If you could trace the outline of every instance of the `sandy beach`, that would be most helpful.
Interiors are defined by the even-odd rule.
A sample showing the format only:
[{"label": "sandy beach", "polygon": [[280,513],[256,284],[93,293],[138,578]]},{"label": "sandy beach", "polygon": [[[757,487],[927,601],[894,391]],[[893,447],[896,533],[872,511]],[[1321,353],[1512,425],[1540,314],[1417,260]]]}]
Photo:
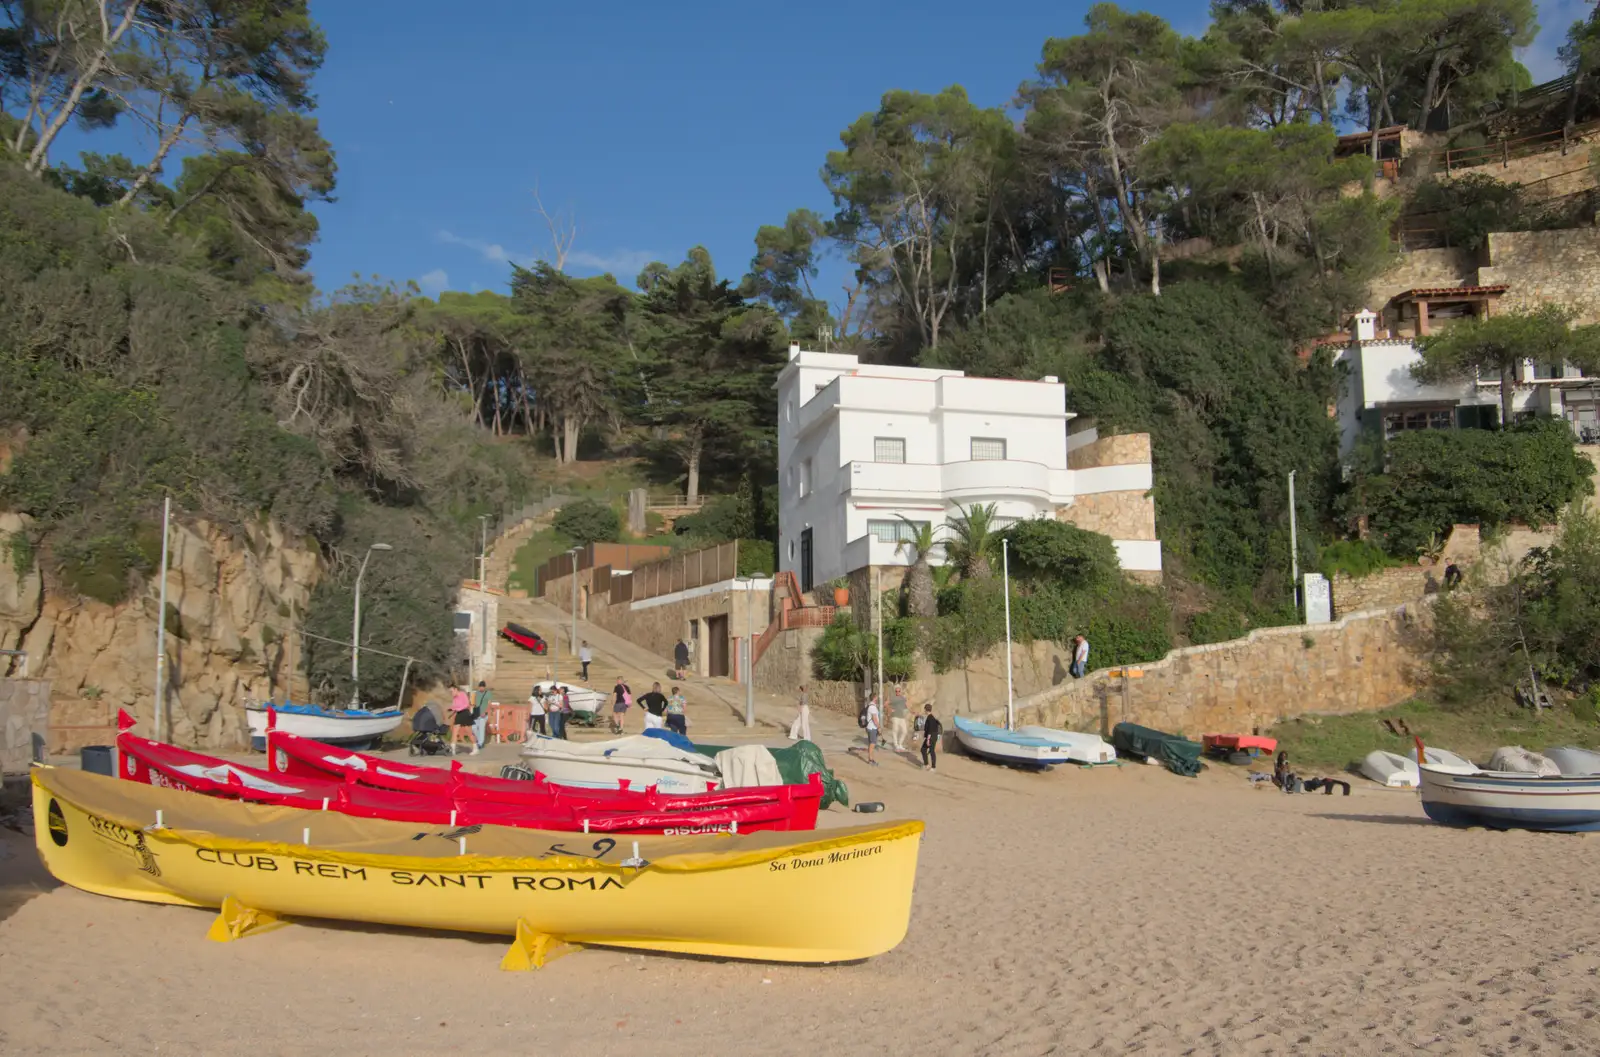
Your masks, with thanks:
[{"label": "sandy beach", "polygon": [[[503,940],[324,924],[301,925],[226,945],[204,940],[211,912],[120,902],[52,885],[39,867],[28,838],[8,830],[0,844],[0,978],[7,980],[9,1014],[0,1020],[0,1053],[429,1054],[463,1053],[634,1054],[1307,1054],[1600,1052],[1600,918],[1594,911],[1600,840],[1584,836],[1446,830],[1425,820],[1415,794],[1359,785],[1350,798],[1249,789],[1238,768],[1214,767],[1194,781],[1141,765],[1030,776],[951,756],[934,775],[894,758],[875,770],[843,755],[835,763],[858,800],[883,799],[892,815],[927,819],[910,934],[894,952],[858,965],[795,967],[583,950],[530,975],[499,972]],[[826,825],[861,821],[835,809]]]}]

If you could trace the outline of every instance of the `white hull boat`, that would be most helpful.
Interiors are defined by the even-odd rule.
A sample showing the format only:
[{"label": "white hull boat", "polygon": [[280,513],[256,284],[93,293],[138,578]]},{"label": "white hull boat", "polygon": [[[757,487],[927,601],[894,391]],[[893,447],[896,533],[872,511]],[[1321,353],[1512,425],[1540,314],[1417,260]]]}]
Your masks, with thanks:
[{"label": "white hull boat", "polygon": [[1600,830],[1600,777],[1545,777],[1523,773],[1477,771],[1469,774],[1427,766],[1421,768],[1421,797],[1423,809],[1430,819],[1447,825],[1566,832],[1588,832]]},{"label": "white hull boat", "polygon": [[660,793],[687,794],[701,793],[720,787],[720,774],[712,758],[677,748],[662,739],[637,735],[599,742],[573,742],[536,735],[521,751],[526,766],[555,784],[602,789],[655,787]]},{"label": "white hull boat", "polygon": [[[1425,758],[1421,762],[1440,768],[1470,772],[1480,770],[1472,761],[1448,750],[1431,747],[1424,747]],[[1411,763],[1418,763],[1417,751],[1414,747],[1406,754]]]},{"label": "white hull boat", "polygon": [[[1057,741],[1029,735],[958,716],[953,719],[958,742],[971,754],[998,762],[1021,766],[1039,768],[1071,762],[1067,746]],[[1052,731],[1052,735],[1063,733]]]},{"label": "white hull boat", "polygon": [[610,700],[609,695],[588,687],[557,681],[540,681],[533,686],[542,691],[548,691],[552,686],[559,690],[564,688],[568,693],[568,698],[574,710],[592,712],[598,714],[606,709]]},{"label": "white hull boat", "polygon": [[1414,789],[1420,787],[1420,770],[1414,760],[1400,754],[1377,749],[1366,756],[1360,766],[1360,772],[1370,779],[1389,788],[1399,788]]},{"label": "white hull boat", "polygon": [[329,744],[352,745],[373,744],[402,723],[404,716],[400,709],[376,711],[329,709],[309,705],[263,706],[246,707],[246,717],[253,744],[258,741],[264,750],[266,733],[271,724],[288,733]]},{"label": "white hull boat", "polygon": [[1529,774],[1550,777],[1557,777],[1561,775],[1561,770],[1556,764],[1544,756],[1519,746],[1503,746],[1495,751],[1488,762],[1486,771]]},{"label": "white hull boat", "polygon": [[1064,748],[1070,761],[1082,764],[1093,765],[1114,762],[1117,757],[1112,745],[1096,734],[1061,730],[1040,726],[1025,726],[1017,729],[1016,733],[1050,742]]},{"label": "white hull boat", "polygon": [[1543,755],[1556,765],[1562,776],[1579,776],[1600,775],[1600,752],[1572,746],[1547,748]]}]

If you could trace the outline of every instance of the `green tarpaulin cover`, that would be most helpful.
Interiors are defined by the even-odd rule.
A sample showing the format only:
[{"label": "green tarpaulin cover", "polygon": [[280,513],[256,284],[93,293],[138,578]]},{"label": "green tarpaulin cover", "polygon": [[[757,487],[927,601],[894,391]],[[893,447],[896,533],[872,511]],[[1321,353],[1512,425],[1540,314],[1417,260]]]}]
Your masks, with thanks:
[{"label": "green tarpaulin cover", "polygon": [[1112,744],[1119,751],[1148,757],[1157,760],[1174,773],[1183,776],[1196,776],[1201,769],[1202,745],[1179,736],[1125,722],[1116,725],[1112,732]]},{"label": "green tarpaulin cover", "polygon": [[[808,740],[799,740],[790,746],[769,749],[786,784],[805,784],[813,773],[820,774],[824,788],[819,808],[825,810],[833,803],[849,806],[848,789],[827,766],[822,752],[818,746]],[[695,751],[703,755],[714,757],[729,746],[712,746],[695,743]]]}]

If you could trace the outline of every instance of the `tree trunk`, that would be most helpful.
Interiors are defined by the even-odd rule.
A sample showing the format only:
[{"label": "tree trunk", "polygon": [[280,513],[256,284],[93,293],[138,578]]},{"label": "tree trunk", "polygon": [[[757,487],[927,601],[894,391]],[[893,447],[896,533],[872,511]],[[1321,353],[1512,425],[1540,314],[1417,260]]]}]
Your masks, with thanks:
[{"label": "tree trunk", "polygon": [[1501,430],[1510,429],[1513,422],[1514,378],[1514,366],[1506,365],[1501,367],[1500,380]]},{"label": "tree trunk", "polygon": [[162,138],[155,155],[149,163],[140,173],[136,180],[119,200],[117,206],[122,207],[128,205],[162,167],[165,158],[176,144],[192,115],[185,114],[168,135]]},{"label": "tree trunk", "polygon": [[1444,59],[1444,53],[1442,49],[1435,53],[1426,78],[1420,103],[1417,121],[1417,131],[1426,133],[1428,120],[1434,107],[1434,98],[1438,90],[1438,83]]},{"label": "tree trunk", "polygon": [[931,572],[926,555],[920,555],[907,574],[907,610],[910,615],[918,617],[937,617],[937,611]]},{"label": "tree trunk", "polygon": [[97,80],[108,56],[129,28],[141,4],[128,0],[122,20],[113,30],[107,22],[102,22],[103,39],[100,47],[75,81],[66,98],[53,118],[41,127],[38,139],[30,153],[24,167],[24,171],[37,176],[48,162],[48,151],[64,126],[75,115],[82,96]]},{"label": "tree trunk", "polygon": [[700,462],[702,451],[702,441],[698,437],[691,442],[686,451],[687,475],[687,502],[692,507],[699,495]]}]

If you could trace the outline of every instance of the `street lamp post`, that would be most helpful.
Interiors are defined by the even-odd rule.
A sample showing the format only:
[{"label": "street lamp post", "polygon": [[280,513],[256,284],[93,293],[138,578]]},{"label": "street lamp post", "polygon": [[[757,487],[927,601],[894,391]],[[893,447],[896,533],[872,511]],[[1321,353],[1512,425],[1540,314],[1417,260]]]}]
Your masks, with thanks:
[{"label": "street lamp post", "polygon": [[359,689],[359,645],[361,610],[361,593],[365,570],[374,550],[386,552],[393,550],[392,546],[385,543],[374,543],[369,546],[359,569],[354,591],[353,621],[351,651],[352,708],[360,708]]},{"label": "street lamp post", "polygon": [[579,647],[577,635],[578,585],[577,580],[578,568],[577,557],[581,552],[582,548],[574,547],[567,552],[571,558],[571,628],[569,642],[569,654],[576,659]]},{"label": "street lamp post", "polygon": [[751,576],[736,576],[735,581],[745,584],[744,597],[744,604],[746,611],[746,635],[743,640],[744,644],[743,672],[746,692],[745,711],[745,725],[752,728],[755,724],[754,703],[753,699],[754,661],[753,640],[752,635],[753,619],[751,611],[755,577]]},{"label": "street lamp post", "polygon": [[486,558],[487,536],[487,523],[490,515],[478,515],[481,530],[480,537],[480,553],[478,558],[479,570],[479,580],[480,590],[486,589]]}]

